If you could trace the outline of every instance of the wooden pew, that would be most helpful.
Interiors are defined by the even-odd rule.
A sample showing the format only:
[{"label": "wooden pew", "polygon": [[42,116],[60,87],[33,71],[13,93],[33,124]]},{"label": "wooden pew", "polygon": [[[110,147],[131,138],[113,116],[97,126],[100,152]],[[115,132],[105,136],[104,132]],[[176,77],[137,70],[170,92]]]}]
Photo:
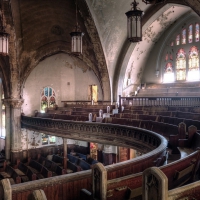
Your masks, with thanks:
[{"label": "wooden pew", "polygon": [[[31,181],[33,181],[37,179],[36,174],[29,168],[23,163],[19,160],[17,160],[17,168],[14,170],[19,174],[17,175],[21,176],[22,180],[22,182]],[[28,181],[27,179],[28,177]]]},{"label": "wooden pew", "polygon": [[63,165],[63,157],[53,154],[52,159],[52,161],[59,165]]},{"label": "wooden pew", "polygon": [[0,172],[0,178],[3,179],[8,178],[10,180],[11,184],[15,184],[16,182],[16,184],[21,183],[21,178],[17,173],[14,168],[7,164],[5,160],[4,164],[3,171]]},{"label": "wooden pew", "polygon": [[66,170],[64,169],[56,163],[41,156],[40,155],[37,161],[49,170],[53,172],[52,173],[53,176],[66,174]]},{"label": "wooden pew", "polygon": [[[200,151],[196,151],[187,157],[184,158],[176,161],[164,166],[160,167],[160,168],[168,178],[168,188],[171,189],[182,186],[184,184],[185,184],[189,183],[193,181],[198,168],[198,160],[200,156]],[[136,173],[138,174],[134,174],[122,177],[116,179],[108,180],[107,189],[107,199],[127,199],[135,197],[139,199],[141,199],[142,191],[141,189],[142,185],[142,173]],[[132,197],[131,195],[132,192]]]},{"label": "wooden pew", "polygon": [[90,164],[89,164],[83,160],[72,155],[68,154],[67,153],[67,157],[71,163],[75,164],[76,166],[80,166],[82,170],[86,170],[91,169]]},{"label": "wooden pew", "polygon": [[29,160],[28,164],[28,168],[32,170],[34,172],[35,172],[36,175],[38,179],[46,178],[51,177],[52,177],[52,172],[50,171],[45,167],[41,164],[35,160]]}]

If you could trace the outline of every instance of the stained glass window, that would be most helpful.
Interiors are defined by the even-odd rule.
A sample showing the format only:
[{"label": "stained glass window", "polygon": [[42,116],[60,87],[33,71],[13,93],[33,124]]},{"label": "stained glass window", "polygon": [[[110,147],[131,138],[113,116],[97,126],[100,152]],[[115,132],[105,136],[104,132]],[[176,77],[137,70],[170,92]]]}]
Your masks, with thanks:
[{"label": "stained glass window", "polygon": [[180,43],[180,35],[181,34],[177,35],[176,40],[176,45],[179,45]]},{"label": "stained glass window", "polygon": [[191,25],[193,24],[189,25],[188,30],[188,42],[191,43],[193,42],[193,25]]},{"label": "stained glass window", "polygon": [[165,67],[164,72],[164,80],[165,84],[167,82],[173,82],[174,80],[174,72],[173,67],[171,62],[168,62]]},{"label": "stained glass window", "polygon": [[6,106],[2,105],[2,132],[1,137],[5,137],[5,107]]},{"label": "stained glass window", "polygon": [[174,42],[172,41],[170,45],[170,46],[174,46]]},{"label": "stained glass window", "polygon": [[178,54],[177,52],[176,63],[176,80],[186,80],[186,57],[184,49],[180,48],[182,49],[179,49]]},{"label": "stained glass window", "polygon": [[199,42],[199,23],[196,23],[195,26],[195,41],[198,42]]},{"label": "stained glass window", "polygon": [[41,112],[45,112],[45,109],[50,107],[54,107],[56,104],[56,97],[55,92],[52,88],[48,87],[45,87],[42,92],[41,97]]},{"label": "stained glass window", "polygon": [[[1,123],[2,123],[1,126],[2,126],[1,129],[1,135],[0,136],[4,138],[5,138],[6,134],[6,130],[5,127],[6,129],[5,124],[5,106],[2,102],[2,108]],[[3,85],[2,88],[2,99],[4,99],[4,94]]]},{"label": "stained glass window", "polygon": [[186,44],[186,29],[183,29],[182,32],[182,44]]},{"label": "stained glass window", "polygon": [[189,61],[188,65],[189,63],[188,76],[188,80],[192,80],[191,81],[195,80],[199,80],[199,53],[197,47],[194,46],[190,48],[189,55]]}]

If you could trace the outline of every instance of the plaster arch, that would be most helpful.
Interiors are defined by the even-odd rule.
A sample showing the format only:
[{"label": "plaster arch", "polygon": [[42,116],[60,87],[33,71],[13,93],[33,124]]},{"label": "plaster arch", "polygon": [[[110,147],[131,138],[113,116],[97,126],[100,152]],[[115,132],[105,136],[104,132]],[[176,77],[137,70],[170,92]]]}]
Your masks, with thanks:
[{"label": "plaster arch", "polygon": [[41,92],[45,86],[52,87],[55,91],[57,95],[56,98],[57,104],[59,107],[63,106],[62,101],[69,101],[82,100],[89,101],[89,85],[97,85],[98,89],[98,100],[102,100],[103,94],[100,84],[99,80],[93,71],[83,62],[73,58],[67,54],[63,53],[59,53],[46,58],[40,62],[38,64],[31,72],[24,83],[23,87],[23,91],[24,103],[22,106],[23,112],[27,115],[31,116],[35,110],[40,110],[40,98]]},{"label": "plaster arch", "polygon": [[[145,68],[145,64],[147,63],[147,59],[151,50],[160,37],[167,28],[177,20],[185,13],[189,12],[191,7],[196,13],[197,11],[194,5],[189,5],[184,2],[180,1],[170,1],[170,3],[160,4],[157,6],[155,10],[153,9],[148,10],[146,14],[145,12],[143,23],[143,40],[152,40],[149,36],[148,32],[154,33],[153,37],[154,41],[151,41],[152,45],[147,45],[148,50],[140,50],[140,47],[146,46],[142,42],[128,45],[124,45],[126,52],[123,54],[121,50],[121,56],[123,60],[118,61],[118,64],[116,68],[115,77],[113,87],[113,91],[114,99],[118,99],[117,94],[124,96],[133,95],[136,88],[141,82],[143,72]],[[124,83],[124,79],[126,79],[131,68],[131,66],[136,59],[137,69],[134,73],[133,82],[128,88],[123,88]],[[152,23],[159,20],[161,21],[164,13],[168,16],[168,24],[164,27],[161,26],[160,30],[156,32],[152,26]],[[144,55],[145,52],[145,56],[138,65],[137,61],[142,54]],[[176,17],[170,17],[170,12],[171,14],[176,13]],[[174,11],[173,13],[172,8]],[[171,8],[171,13],[170,11]]]}]

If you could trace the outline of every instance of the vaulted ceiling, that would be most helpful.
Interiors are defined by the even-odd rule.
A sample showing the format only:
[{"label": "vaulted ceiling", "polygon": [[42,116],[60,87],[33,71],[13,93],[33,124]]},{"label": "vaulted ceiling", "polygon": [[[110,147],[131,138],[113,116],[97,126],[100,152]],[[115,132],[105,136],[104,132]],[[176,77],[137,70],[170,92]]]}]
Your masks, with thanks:
[{"label": "vaulted ceiling", "polygon": [[144,69],[147,57],[156,42],[167,28],[182,16],[193,10],[198,14],[200,10],[200,2],[196,0],[191,1],[187,0],[183,1],[177,0],[172,1],[166,0],[164,4],[151,5],[147,5],[140,0],[138,7],[144,11],[143,22],[143,41],[139,43],[131,43],[126,39],[127,33],[126,29],[127,21],[125,12],[129,11],[132,0],[42,0],[14,0],[4,1],[4,13],[7,25],[6,29],[10,34],[10,54],[9,56],[11,68],[11,79],[15,77],[16,72],[19,72],[19,85],[23,86],[23,84],[33,68],[44,58],[60,52],[64,52],[70,54],[70,33],[73,29],[76,22],[75,18],[76,2],[78,6],[78,20],[82,30],[85,34],[83,40],[83,56],[74,59],[79,59],[86,63],[95,73],[101,84],[105,100],[111,99],[116,100],[117,94],[121,94],[123,89],[123,82],[127,72],[134,69],[134,74],[132,78],[136,85],[139,81],[142,73]]}]

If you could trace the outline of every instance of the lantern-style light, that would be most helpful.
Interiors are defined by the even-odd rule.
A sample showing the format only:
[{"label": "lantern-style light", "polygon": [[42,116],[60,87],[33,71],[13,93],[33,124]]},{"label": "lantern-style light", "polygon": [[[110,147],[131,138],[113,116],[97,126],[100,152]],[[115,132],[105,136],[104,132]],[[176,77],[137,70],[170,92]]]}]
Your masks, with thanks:
[{"label": "lantern-style light", "polygon": [[8,55],[8,45],[9,41],[8,40],[9,34],[5,32],[5,26],[3,24],[3,18],[2,5],[0,5],[0,13],[1,11],[0,16],[1,19],[0,24],[0,55],[4,55],[4,56]]},{"label": "lantern-style light", "polygon": [[166,1],[164,0],[142,0],[144,3],[149,4],[155,4],[164,3]]},{"label": "lantern-style light", "polygon": [[138,3],[134,0],[135,1],[131,3],[132,7],[131,10],[125,13],[127,17],[127,28],[128,40],[131,42],[137,42],[142,41],[142,19],[143,11],[139,10],[139,8],[137,8]]},{"label": "lantern-style light", "polygon": [[76,4],[76,25],[74,30],[72,30],[74,31],[70,33],[71,37],[71,53],[77,56],[81,55],[82,53],[82,38],[84,34],[81,30],[79,24],[78,26],[77,15],[77,2]]}]

